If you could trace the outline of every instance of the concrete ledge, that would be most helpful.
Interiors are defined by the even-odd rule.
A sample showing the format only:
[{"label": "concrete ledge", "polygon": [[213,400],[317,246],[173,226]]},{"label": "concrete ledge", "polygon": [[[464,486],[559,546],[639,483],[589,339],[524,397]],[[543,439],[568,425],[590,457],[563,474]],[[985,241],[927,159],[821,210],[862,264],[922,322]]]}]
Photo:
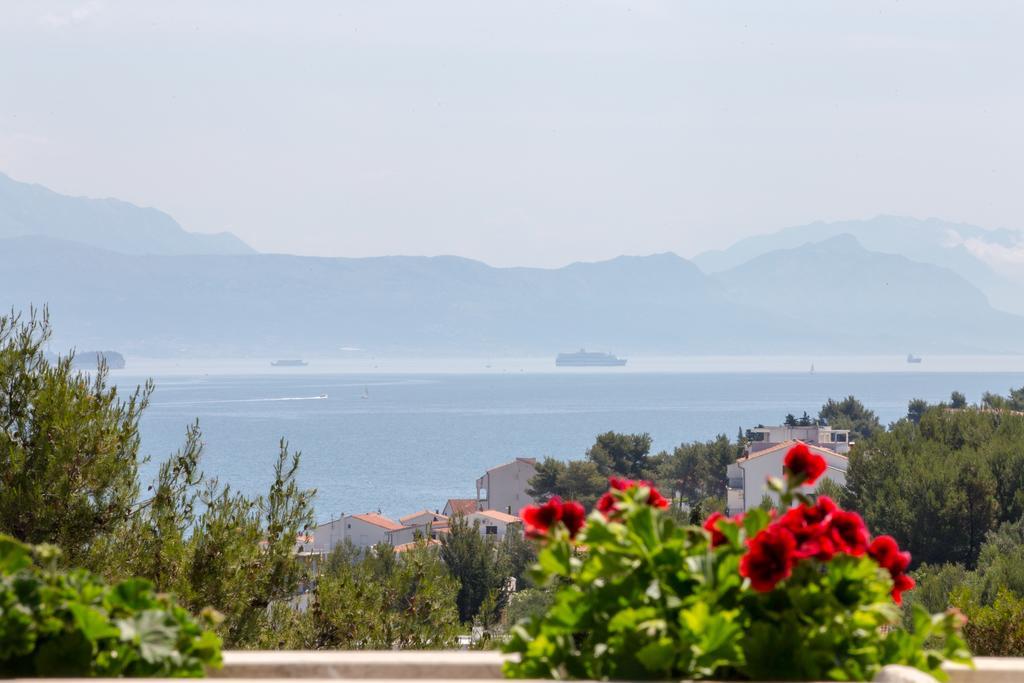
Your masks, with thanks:
[{"label": "concrete ledge", "polygon": [[[500,669],[504,656],[496,652],[452,651],[230,651],[224,653],[225,667],[221,671],[211,672],[211,676],[230,679],[238,683],[249,681],[256,683],[284,682],[299,679],[371,680],[381,683],[416,680],[428,683],[456,680],[466,683],[484,683],[501,678]],[[947,666],[951,683],[1024,683],[1024,658],[976,658],[974,670],[961,666]],[[901,667],[891,667],[878,679],[890,683],[915,683],[923,679],[917,671],[903,671]],[[97,683],[97,679],[83,679],[81,683]],[[61,679],[61,683],[74,683],[75,679]],[[41,679],[23,679],[27,683]]]},{"label": "concrete ledge", "polygon": [[224,668],[210,673],[212,677],[226,678],[331,679],[433,679],[444,680],[501,679],[501,666],[506,656],[494,651],[229,651],[224,653]]},{"label": "concrete ledge", "polygon": [[967,667],[959,665],[948,665],[946,669],[950,676],[949,683],[1019,683],[1024,682],[1024,658],[977,657],[974,661],[975,666],[973,670]]}]

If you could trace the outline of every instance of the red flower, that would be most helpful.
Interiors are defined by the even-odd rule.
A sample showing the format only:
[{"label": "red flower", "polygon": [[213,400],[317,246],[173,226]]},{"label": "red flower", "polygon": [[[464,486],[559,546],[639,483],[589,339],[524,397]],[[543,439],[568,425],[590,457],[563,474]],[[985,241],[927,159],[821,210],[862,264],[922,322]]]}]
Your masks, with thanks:
[{"label": "red flower", "polygon": [[557,522],[562,522],[569,531],[570,538],[574,538],[584,525],[585,521],[585,510],[581,504],[575,501],[562,502],[559,496],[555,496],[541,506],[528,506],[523,508],[520,515],[524,522],[526,536],[533,538],[544,537]]},{"label": "red flower", "polygon": [[902,604],[902,593],[910,590],[914,588],[916,584],[915,580],[910,576],[906,574],[899,574],[893,578],[893,586],[891,594],[893,599],[896,604]]},{"label": "red flower", "polygon": [[598,501],[596,507],[605,517],[609,517],[617,508],[617,502],[614,496],[611,492],[605,492]]},{"label": "red flower", "polygon": [[537,538],[545,536],[551,527],[561,520],[563,511],[562,501],[559,496],[555,496],[540,506],[526,506],[521,510],[520,515],[524,523],[526,537]]},{"label": "red flower", "polygon": [[644,481],[644,485],[648,487],[649,491],[647,502],[647,504],[653,507],[664,509],[669,507],[669,501],[652,485]]},{"label": "red flower", "polygon": [[833,513],[830,521],[829,534],[838,551],[855,557],[863,555],[868,551],[869,541],[869,533],[862,518],[857,513],[838,510]]},{"label": "red flower", "polygon": [[561,513],[561,521],[567,528],[569,532],[570,538],[574,538],[584,525],[586,514],[584,507],[578,502],[574,501],[563,502]]},{"label": "red flower", "polygon": [[868,554],[882,567],[888,570],[893,581],[892,597],[897,604],[901,604],[903,592],[912,589],[915,585],[914,579],[905,573],[911,561],[910,553],[905,551],[901,552],[895,539],[888,535],[884,535],[876,538],[872,541],[868,549]]},{"label": "red flower", "polygon": [[787,529],[793,536],[796,543],[795,556],[799,559],[814,558],[824,561],[831,559],[837,549],[834,540],[829,534],[829,526],[833,515],[839,508],[827,497],[822,496],[814,506],[803,505],[788,510],[776,523]]},{"label": "red flower", "polygon": [[635,480],[613,476],[609,480],[610,490],[601,496],[597,504],[597,508],[607,519],[618,510],[618,502],[612,491],[626,491],[644,486],[648,491],[647,504],[654,507],[663,509],[669,507],[669,502],[649,481]]},{"label": "red flower", "polygon": [[717,527],[717,523],[721,520],[727,518],[723,513],[715,511],[704,522],[703,527],[710,535],[712,548],[725,544],[727,540],[725,536]]},{"label": "red flower", "polygon": [[791,532],[781,524],[773,524],[759,532],[754,538],[748,541],[749,551],[740,559],[740,574],[750,579],[754,589],[760,592],[772,591],[777,583],[790,576],[795,557],[796,541]]},{"label": "red flower", "polygon": [[622,478],[615,476],[611,476],[609,479],[609,485],[611,489],[624,491],[637,486],[638,482],[630,479]]},{"label": "red flower", "polygon": [[885,535],[874,538],[869,547],[868,553],[880,566],[888,570],[894,575],[903,573],[910,564],[910,553],[900,551],[897,543],[893,537]]},{"label": "red flower", "polygon": [[787,452],[784,461],[784,465],[787,471],[794,477],[804,476],[803,483],[812,485],[826,471],[827,464],[824,458],[812,452],[805,443],[799,442]]}]

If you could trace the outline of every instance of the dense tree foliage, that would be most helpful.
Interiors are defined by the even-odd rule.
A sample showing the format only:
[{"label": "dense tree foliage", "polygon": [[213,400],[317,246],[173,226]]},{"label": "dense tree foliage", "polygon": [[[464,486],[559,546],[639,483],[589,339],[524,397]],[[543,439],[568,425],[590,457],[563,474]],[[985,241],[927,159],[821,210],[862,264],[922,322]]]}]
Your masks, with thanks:
[{"label": "dense tree foliage", "polygon": [[819,412],[819,420],[830,426],[839,429],[850,429],[853,441],[863,440],[883,430],[876,414],[864,406],[859,400],[851,395],[839,401],[828,399]]},{"label": "dense tree foliage", "polygon": [[[449,533],[442,536],[441,558],[459,584],[456,602],[460,621],[467,622],[479,617],[488,622],[493,620],[496,612],[503,608],[508,591],[508,562],[501,551],[501,547],[495,540],[480,533],[477,522],[471,524],[460,514],[451,519]],[[481,615],[481,608],[486,604],[488,609]]]},{"label": "dense tree foliage", "polygon": [[398,555],[390,546],[383,544],[361,551],[350,544],[339,545],[327,559],[313,590],[292,604],[277,603],[270,617],[271,627],[264,632],[259,646],[267,648],[311,649],[412,649],[453,647],[460,628],[455,599],[459,586],[441,560],[437,549],[421,541],[418,545]]},{"label": "dense tree foliage", "polygon": [[1024,511],[1024,416],[1005,411],[949,410],[940,406],[925,410],[917,424],[905,419],[857,446],[850,454],[846,503],[863,514],[870,527],[880,533],[890,533],[910,550],[917,562],[937,563],[954,562],[973,568],[987,534],[1003,522],[1018,520]]}]

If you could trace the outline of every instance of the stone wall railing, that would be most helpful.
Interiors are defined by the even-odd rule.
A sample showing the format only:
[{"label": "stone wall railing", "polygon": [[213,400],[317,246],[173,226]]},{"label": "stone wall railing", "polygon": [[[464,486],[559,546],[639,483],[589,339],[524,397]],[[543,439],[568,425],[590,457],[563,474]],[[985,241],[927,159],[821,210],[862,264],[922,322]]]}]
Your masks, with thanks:
[{"label": "stone wall railing", "polygon": [[[493,681],[501,678],[502,655],[495,652],[455,651],[334,651],[330,652],[266,651],[231,651],[224,654],[224,669],[210,673],[213,677],[231,679],[237,682],[247,680],[267,683],[271,680],[371,680],[381,683],[388,681]],[[1024,683],[1024,658],[976,658],[974,669],[958,666],[949,666],[950,683]],[[935,680],[916,671],[900,667],[893,667],[885,670],[877,680],[881,683],[918,683]],[[69,679],[61,679],[61,683],[69,683]]]}]

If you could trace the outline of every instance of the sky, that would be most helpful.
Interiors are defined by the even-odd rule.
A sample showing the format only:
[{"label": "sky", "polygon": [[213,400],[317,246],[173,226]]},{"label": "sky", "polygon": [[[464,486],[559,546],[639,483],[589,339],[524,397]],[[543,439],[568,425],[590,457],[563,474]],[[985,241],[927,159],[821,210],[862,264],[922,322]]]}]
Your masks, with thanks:
[{"label": "sky", "polygon": [[191,232],[232,231],[260,251],[315,255],[456,254],[498,265],[558,266],[572,261],[671,251],[687,256],[790,225],[892,214],[942,218],[990,227],[1023,228],[1024,98],[1024,3],[923,1],[651,2],[524,0],[514,2],[350,0],[255,1],[5,0],[0,5],[0,172],[68,194],[117,198],[167,211]]}]

